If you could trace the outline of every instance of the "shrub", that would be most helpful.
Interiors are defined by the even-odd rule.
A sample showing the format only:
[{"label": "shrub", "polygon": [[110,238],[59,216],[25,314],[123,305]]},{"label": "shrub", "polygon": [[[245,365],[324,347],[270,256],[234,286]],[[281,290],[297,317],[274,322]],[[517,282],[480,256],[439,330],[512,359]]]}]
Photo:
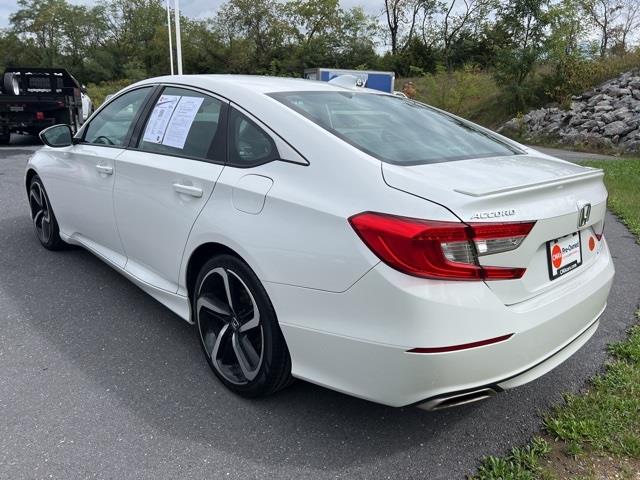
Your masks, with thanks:
[{"label": "shrub", "polygon": [[570,104],[571,96],[579,94],[604,82],[616,76],[625,71],[640,68],[640,50],[621,56],[613,56],[592,60],[575,56],[566,56],[549,63],[548,73],[543,73],[541,80],[544,92],[548,99],[566,107]]},{"label": "shrub", "polygon": [[104,101],[106,96],[110,94],[114,94],[120,90],[130,85],[135,82],[128,79],[123,79],[121,80],[107,81],[99,83],[100,84],[90,83],[87,87],[87,92],[93,103],[95,108],[98,108]]}]

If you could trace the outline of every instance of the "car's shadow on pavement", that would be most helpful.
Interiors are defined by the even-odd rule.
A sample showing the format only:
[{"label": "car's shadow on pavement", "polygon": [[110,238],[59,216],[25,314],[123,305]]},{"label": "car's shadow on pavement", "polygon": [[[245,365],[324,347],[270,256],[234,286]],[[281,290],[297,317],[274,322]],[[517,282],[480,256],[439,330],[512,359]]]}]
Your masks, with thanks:
[{"label": "car's shadow on pavement", "polygon": [[[158,431],[180,441],[196,442],[254,462],[276,466],[284,464],[336,472],[367,465],[368,470],[385,462],[398,463],[399,472],[409,464],[420,463],[427,478],[431,467],[442,472],[443,464],[455,467],[455,457],[498,453],[514,442],[520,442],[540,425],[539,411],[560,400],[562,391],[577,389],[603,363],[605,342],[624,333],[625,319],[613,331],[594,340],[570,360],[543,378],[483,403],[439,412],[427,412],[414,408],[393,409],[353,398],[300,381],[284,391],[266,399],[246,400],[227,391],[209,369],[200,350],[194,328],[177,317],[95,257],[78,247],[55,253],[42,249],[34,236],[27,215],[0,220],[0,287],[21,310],[31,329],[37,332],[99,388]],[[60,373],[50,367],[45,373],[54,377]],[[460,468],[467,472],[468,462]]]}]

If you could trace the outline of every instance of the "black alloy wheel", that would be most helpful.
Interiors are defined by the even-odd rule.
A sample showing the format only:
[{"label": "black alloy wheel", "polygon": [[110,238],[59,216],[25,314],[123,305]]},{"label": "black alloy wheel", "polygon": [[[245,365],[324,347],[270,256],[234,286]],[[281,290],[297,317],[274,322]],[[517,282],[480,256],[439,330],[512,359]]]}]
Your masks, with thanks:
[{"label": "black alloy wheel", "polygon": [[235,392],[248,397],[267,395],[285,387],[291,380],[291,366],[289,353],[270,301],[262,285],[249,267],[235,256],[221,255],[213,258],[203,267],[197,280],[193,300],[193,307],[201,345],[210,367],[225,385]]},{"label": "black alloy wheel", "polygon": [[31,181],[29,191],[29,204],[33,223],[36,235],[42,246],[50,250],[59,250],[65,246],[59,235],[59,227],[46,192],[39,175],[35,175]]}]

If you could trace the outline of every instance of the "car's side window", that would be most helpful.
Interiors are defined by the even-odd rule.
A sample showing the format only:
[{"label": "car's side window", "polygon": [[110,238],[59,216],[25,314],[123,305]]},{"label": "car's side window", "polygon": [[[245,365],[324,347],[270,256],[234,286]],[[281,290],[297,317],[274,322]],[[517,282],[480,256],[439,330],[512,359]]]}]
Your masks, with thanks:
[{"label": "car's side window", "polygon": [[85,130],[84,141],[89,143],[102,145],[119,146],[123,146],[127,138],[128,133],[137,114],[144,102],[152,87],[144,87],[126,93],[115,99],[98,113]]},{"label": "car's side window", "polygon": [[224,162],[224,151],[216,147],[224,145],[222,113],[224,106],[223,102],[208,95],[187,89],[172,87],[167,87],[158,98],[148,118],[139,142],[138,148],[147,152],[183,156],[191,158],[217,160]]},{"label": "car's side window", "polygon": [[267,133],[254,122],[236,109],[232,109],[230,113],[229,122],[229,164],[234,166],[243,167],[249,167],[259,165],[279,158],[277,149],[273,140]]}]

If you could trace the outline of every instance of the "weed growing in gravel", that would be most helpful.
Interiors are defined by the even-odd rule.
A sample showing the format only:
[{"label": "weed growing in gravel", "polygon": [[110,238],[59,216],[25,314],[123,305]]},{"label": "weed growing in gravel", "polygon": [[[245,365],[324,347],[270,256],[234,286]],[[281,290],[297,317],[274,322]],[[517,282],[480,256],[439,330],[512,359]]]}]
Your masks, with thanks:
[{"label": "weed growing in gravel", "polygon": [[499,479],[506,480],[528,480],[537,478],[542,471],[538,460],[550,452],[550,446],[545,440],[539,437],[535,437],[530,444],[524,447],[514,447],[508,456],[504,457],[500,457],[490,456],[485,458],[474,479],[481,480]]}]

